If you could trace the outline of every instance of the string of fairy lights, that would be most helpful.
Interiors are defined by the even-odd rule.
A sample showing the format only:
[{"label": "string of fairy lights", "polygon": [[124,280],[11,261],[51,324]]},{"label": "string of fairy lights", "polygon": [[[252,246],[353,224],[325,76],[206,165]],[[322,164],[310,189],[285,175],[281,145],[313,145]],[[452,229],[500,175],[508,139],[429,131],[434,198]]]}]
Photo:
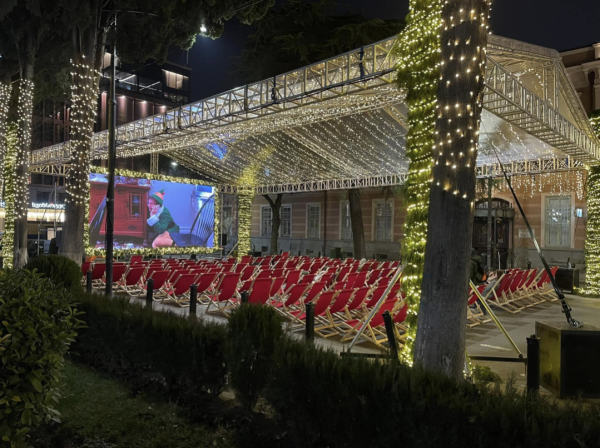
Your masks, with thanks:
[{"label": "string of fairy lights", "polygon": [[2,248],[3,266],[9,268],[13,267],[14,251],[15,211],[14,197],[15,199],[14,189],[16,174],[15,166],[16,164],[16,157],[18,142],[18,125],[13,122],[7,125],[6,136],[6,149],[3,168],[5,185],[4,188],[5,193],[4,197],[5,205],[5,224],[4,233],[2,241]]},{"label": "string of fairy lights", "polygon": [[19,83],[19,91],[17,109],[18,123],[17,140],[17,146],[14,163],[16,172],[20,174],[14,178],[14,208],[15,218],[19,219],[27,216],[29,201],[28,172],[29,156],[29,152],[31,144],[32,126],[33,104],[34,84],[31,80],[23,79]]},{"label": "string of fairy lights", "polygon": [[[0,83],[0,165],[3,164],[7,148],[7,131],[8,123],[9,107],[12,89],[12,84],[8,83]],[[4,179],[4,170],[0,170],[0,195],[2,195]]]},{"label": "string of fairy lights", "polygon": [[407,211],[404,226],[404,236],[401,247],[402,261],[406,263],[403,275],[402,288],[406,295],[408,310],[406,321],[408,328],[405,347],[402,353],[402,360],[411,365],[417,325],[417,320],[421,290],[427,231],[427,213],[431,183],[432,153],[436,112],[440,41],[441,11],[444,4],[444,0],[411,0],[405,30],[400,34],[394,50],[398,57],[397,69],[397,81],[399,88],[405,92],[408,109],[407,120],[409,128],[406,137],[406,155],[410,162],[407,179],[404,190],[403,201]]}]

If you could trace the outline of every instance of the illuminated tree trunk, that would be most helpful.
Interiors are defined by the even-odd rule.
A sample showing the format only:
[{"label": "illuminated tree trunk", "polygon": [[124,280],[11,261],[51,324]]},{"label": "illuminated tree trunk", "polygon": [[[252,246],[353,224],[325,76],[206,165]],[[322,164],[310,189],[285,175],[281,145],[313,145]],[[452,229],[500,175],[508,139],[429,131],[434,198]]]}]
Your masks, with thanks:
[{"label": "illuminated tree trunk", "polygon": [[586,194],[587,216],[587,225],[585,245],[586,274],[585,281],[585,289],[581,292],[594,297],[600,296],[600,167],[596,166],[591,166],[588,172]]},{"label": "illuminated tree trunk", "polygon": [[277,255],[279,231],[281,223],[281,216],[280,214],[283,194],[278,194],[274,203],[268,195],[263,195],[267,200],[271,208],[272,214],[271,236],[271,240],[270,255]]},{"label": "illuminated tree trunk", "polygon": [[365,258],[366,258],[366,252],[362,211],[360,200],[360,189],[349,189],[348,192],[349,205],[351,221],[353,241],[354,258],[359,260]]},{"label": "illuminated tree trunk", "polygon": [[73,39],[75,50],[72,73],[73,78],[71,115],[73,124],[71,128],[71,174],[69,178],[69,195],[65,213],[65,220],[60,247],[61,254],[81,264],[89,238],[88,226],[89,196],[89,183],[90,163],[92,159],[92,144],[98,92],[99,74],[104,53],[104,45],[105,35],[104,31],[97,32],[97,28],[93,27],[81,34],[77,29],[73,29]]},{"label": "illuminated tree trunk", "polygon": [[14,215],[14,191],[15,169],[15,157],[17,149],[18,140],[17,133],[17,124],[13,122],[7,124],[6,139],[6,149],[3,168],[4,174],[4,190],[5,212],[5,230],[2,241],[2,255],[4,267],[13,267],[14,247],[14,230],[15,224]]},{"label": "illuminated tree trunk", "polygon": [[488,31],[487,26],[490,4],[489,0],[456,0],[447,2],[442,9],[441,54],[441,65],[437,96],[436,142],[433,148],[433,181],[430,195],[427,238],[421,300],[415,349],[415,363],[421,364],[427,370],[442,372],[456,379],[462,378],[465,358],[465,337],[466,315],[475,194],[477,146],[484,88],[485,58]]},{"label": "illuminated tree trunk", "polygon": [[29,206],[29,192],[28,188],[29,180],[28,170],[31,141],[34,85],[32,80],[34,68],[33,62],[25,65],[24,75],[19,84],[18,99],[18,142],[15,157],[14,202],[15,223],[14,240],[14,255],[13,268],[22,268],[27,262],[27,213]]},{"label": "illuminated tree trunk", "polygon": [[[4,166],[4,162],[7,149],[7,144],[8,140],[7,136],[8,128],[8,117],[12,86],[9,79],[0,81],[0,166]],[[4,195],[4,172],[3,168],[0,172],[0,194],[3,199]]]}]

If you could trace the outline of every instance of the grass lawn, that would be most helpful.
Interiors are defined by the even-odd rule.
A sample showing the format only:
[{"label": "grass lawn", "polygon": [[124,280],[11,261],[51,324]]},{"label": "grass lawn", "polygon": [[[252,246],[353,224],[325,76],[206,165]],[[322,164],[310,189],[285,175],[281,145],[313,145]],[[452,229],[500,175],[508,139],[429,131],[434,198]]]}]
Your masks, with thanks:
[{"label": "grass lawn", "polygon": [[[67,362],[65,366],[60,392],[62,397],[58,409],[62,416],[62,424],[57,432],[60,442],[58,446],[71,447],[106,448],[143,448],[233,447],[231,435],[225,430],[212,428],[199,424],[193,424],[183,416],[183,412],[177,407],[171,404],[150,402],[141,397],[134,397],[128,388],[120,383],[83,366]],[[51,434],[39,434],[31,437],[35,447],[57,446],[56,441],[50,446]]]}]

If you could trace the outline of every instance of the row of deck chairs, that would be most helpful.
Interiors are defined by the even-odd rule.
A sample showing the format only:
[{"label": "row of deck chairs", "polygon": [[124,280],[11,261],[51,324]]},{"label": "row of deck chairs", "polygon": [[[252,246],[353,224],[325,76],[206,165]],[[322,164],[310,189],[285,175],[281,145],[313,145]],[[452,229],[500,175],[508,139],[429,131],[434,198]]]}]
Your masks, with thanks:
[{"label": "row of deck chairs", "polygon": [[[189,290],[192,283],[197,285],[198,301],[207,306],[207,312],[227,316],[229,312],[240,304],[241,293],[248,292],[249,302],[272,306],[286,319],[291,330],[299,329],[305,325],[305,304],[311,302],[315,303],[316,334],[322,337],[340,336],[345,340],[351,337],[363,326],[366,315],[384,294],[399,262],[369,262],[362,264],[356,260],[340,260],[324,258],[288,257],[284,255],[275,257],[245,258],[238,262],[234,259],[209,261],[180,260],[172,259],[144,262],[140,259],[132,259],[128,265],[120,263],[113,263],[113,278],[115,290],[121,290],[134,297],[145,295],[147,279],[154,279],[154,299],[180,306],[189,306],[190,295]],[[406,315],[402,299],[399,295],[399,285],[395,285],[379,313],[365,328],[365,338],[377,344],[383,343],[387,338],[383,325],[382,313],[387,310],[393,313],[399,341],[405,331],[402,323]],[[83,273],[92,268],[94,287],[103,288],[106,280],[105,271],[106,265],[99,263],[92,266],[86,264],[82,268]]]},{"label": "row of deck chairs", "polygon": [[[559,300],[556,296],[549,277],[545,269],[532,269],[524,270],[516,268],[508,270],[504,273],[494,282],[495,287],[488,290],[487,295],[483,296],[483,292],[487,285],[480,285],[476,288],[481,296],[490,304],[513,314],[540,304],[544,302],[549,302]],[[469,297],[469,305],[467,319],[467,327],[473,327],[492,320],[483,313],[476,294],[471,289]],[[551,271],[552,275],[556,274],[558,267],[552,267]]]}]

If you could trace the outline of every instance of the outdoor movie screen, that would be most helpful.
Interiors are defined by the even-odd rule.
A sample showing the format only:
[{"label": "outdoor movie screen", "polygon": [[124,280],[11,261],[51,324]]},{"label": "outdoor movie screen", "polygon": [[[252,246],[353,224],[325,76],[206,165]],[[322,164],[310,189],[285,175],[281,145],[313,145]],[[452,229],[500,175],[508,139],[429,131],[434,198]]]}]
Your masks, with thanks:
[{"label": "outdoor movie screen", "polygon": [[[115,176],[114,229],[114,249],[133,249],[200,246],[211,248],[214,243],[215,192],[213,187],[121,176]],[[109,175],[93,173],[90,176],[90,209],[89,214],[90,236],[90,246],[100,249],[105,249],[106,217],[106,195]]]}]

